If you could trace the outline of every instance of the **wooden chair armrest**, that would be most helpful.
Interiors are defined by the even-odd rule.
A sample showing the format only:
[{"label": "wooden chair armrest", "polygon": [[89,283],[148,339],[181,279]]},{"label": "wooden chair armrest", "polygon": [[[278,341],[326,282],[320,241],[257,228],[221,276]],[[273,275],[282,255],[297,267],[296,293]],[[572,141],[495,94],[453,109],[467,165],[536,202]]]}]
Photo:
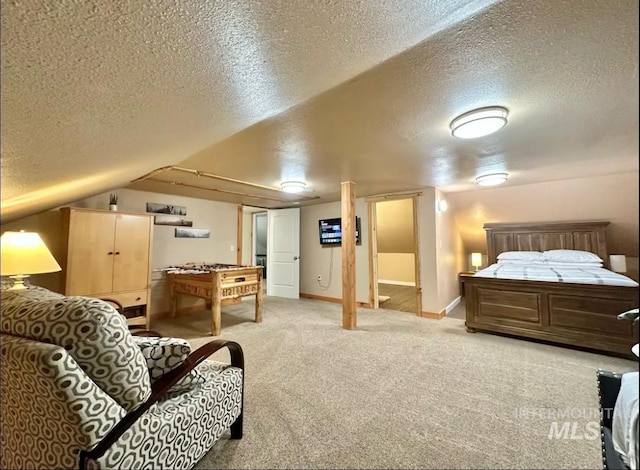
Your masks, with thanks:
[{"label": "wooden chair armrest", "polygon": [[115,309],[122,315],[124,315],[124,307],[118,300],[109,298],[101,298],[99,299],[105,302],[110,303],[115,307]]},{"label": "wooden chair armrest", "polygon": [[151,396],[136,409],[128,413],[100,442],[95,448],[89,451],[80,450],[80,470],[86,469],[86,463],[88,459],[95,460],[99,459],[153,404],[157,403],[160,399],[173,385],[190,372],[199,364],[213,353],[225,347],[230,351],[231,366],[243,369],[243,377],[242,396],[244,400],[244,359],[242,347],[236,342],[224,340],[214,340],[202,346],[188,356],[182,364],[162,377],[153,384]]}]

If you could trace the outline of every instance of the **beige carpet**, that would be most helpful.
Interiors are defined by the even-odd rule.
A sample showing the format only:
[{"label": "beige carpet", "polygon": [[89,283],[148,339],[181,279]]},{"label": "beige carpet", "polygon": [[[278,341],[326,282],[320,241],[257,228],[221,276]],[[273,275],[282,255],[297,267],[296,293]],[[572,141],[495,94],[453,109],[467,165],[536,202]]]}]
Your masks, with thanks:
[{"label": "beige carpet", "polygon": [[[286,300],[266,297],[263,324],[252,323],[253,301],[247,301],[224,308],[222,337],[240,342],[246,353],[245,437],[240,441],[220,440],[196,468],[601,468],[599,439],[548,439],[555,413],[572,413],[580,436],[588,422],[597,421],[597,394],[595,373],[598,368],[620,371],[637,370],[637,362],[487,334],[466,332],[460,319],[431,320],[379,310],[358,309],[358,330],[341,330],[341,305],[312,300]],[[189,338],[195,348],[209,339],[204,336],[210,325],[207,311],[173,320],[155,322],[152,326],[165,334]],[[216,353],[215,358],[226,360],[229,355]]]}]

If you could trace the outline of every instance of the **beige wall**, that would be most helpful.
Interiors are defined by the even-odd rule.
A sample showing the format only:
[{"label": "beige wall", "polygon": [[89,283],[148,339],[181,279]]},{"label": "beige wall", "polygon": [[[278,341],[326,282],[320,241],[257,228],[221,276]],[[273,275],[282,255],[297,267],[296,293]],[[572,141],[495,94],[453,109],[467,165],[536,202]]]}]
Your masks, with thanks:
[{"label": "beige wall", "polygon": [[382,253],[378,252],[378,278],[379,282],[410,284],[415,285],[415,265],[413,253]]},{"label": "beige wall", "polygon": [[[462,271],[466,270],[464,246],[462,238],[456,225],[454,216],[450,210],[443,212],[435,211],[436,228],[436,236],[438,241],[436,246],[437,258],[438,293],[438,306],[440,310],[449,306],[459,298],[460,294],[458,274]],[[436,200],[448,200],[446,195],[436,189]]]},{"label": "beige wall", "polygon": [[435,210],[436,192],[435,188],[426,188],[422,190],[422,195],[417,198],[419,246],[420,269],[422,293],[422,311],[436,313],[441,309],[438,297],[436,243],[437,239],[436,232],[436,223]]},{"label": "beige wall", "polygon": [[[235,264],[237,260],[235,251],[237,222],[237,205],[200,199],[125,189],[121,189],[113,192],[119,195],[118,210],[124,212],[146,212],[146,202],[152,202],[183,206],[187,207],[187,219],[192,220],[194,228],[203,228],[210,229],[212,235],[207,239],[174,238],[174,227],[154,225],[154,237],[152,249],[152,270],[186,262],[211,262]],[[152,313],[168,310],[166,282],[161,272],[152,272]],[[70,204],[69,206],[102,209],[108,209],[109,192]],[[3,226],[3,230],[26,228],[33,230],[39,230],[34,221],[39,217],[33,216]],[[204,302],[182,295],[180,307],[189,306]],[[37,285],[37,277],[33,281]]]},{"label": "beige wall", "polygon": [[385,201],[376,203],[377,240],[378,253],[414,253],[414,246],[413,207],[413,203],[412,199],[403,199],[399,200]]},{"label": "beige wall", "polygon": [[627,172],[610,175],[514,186],[499,187],[467,192],[446,194],[451,209],[454,213],[457,225],[463,238],[467,257],[472,251],[479,251],[486,255],[486,242],[483,224],[490,222],[530,222],[596,220],[606,220],[611,222],[608,231],[608,253],[623,254],[629,256],[628,265],[637,272],[637,263],[639,243],[638,194],[639,189],[638,172]]},{"label": "beige wall", "polygon": [[422,295],[422,311],[432,313],[440,313],[450,306],[454,306],[459,299],[459,291],[458,274],[462,269],[464,263],[463,254],[463,244],[453,217],[450,211],[442,213],[436,210],[436,202],[447,197],[435,188],[426,188],[421,191],[423,196],[418,197],[418,211],[420,264]]},{"label": "beige wall", "polygon": [[[146,201],[186,206],[187,218],[194,220],[194,227],[211,229],[211,239],[177,239],[173,237],[173,227],[154,226],[154,239],[151,265],[156,268],[193,261],[235,263],[237,208],[236,204],[124,189],[114,191],[120,196],[119,211],[145,212]],[[450,214],[441,215],[435,212],[436,189],[427,187],[417,199],[419,240],[423,297],[423,311],[440,312],[457,297],[457,265],[463,257],[457,254],[461,244]],[[341,251],[339,247],[322,247],[319,242],[318,229],[318,219],[340,217],[340,202],[301,207],[301,239],[300,292],[341,299]],[[356,202],[356,215],[361,218],[361,245],[356,245],[356,301],[365,303],[369,302],[369,287],[368,228],[367,205],[361,197]],[[167,311],[166,285],[161,273],[155,271],[152,276],[152,312]],[[108,204],[108,193],[70,204],[70,206],[105,209]],[[35,216],[3,225],[2,230],[26,228],[33,230],[39,230],[34,224]],[[185,296],[181,301],[181,308],[202,302]],[[317,275],[323,276],[322,285],[330,283],[325,290],[317,284]]]},{"label": "beige wall", "polygon": [[[301,207],[301,234],[300,285],[300,293],[336,298],[342,298],[341,273],[341,247],[324,247],[319,244],[318,221],[322,219],[341,217],[341,202],[332,203]],[[355,205],[356,211],[356,216],[361,218],[361,245],[356,245],[356,298],[358,302],[368,303],[369,297],[368,221],[366,204],[362,198],[358,198]],[[317,280],[318,275],[322,276],[322,284],[326,289],[319,286]]]}]

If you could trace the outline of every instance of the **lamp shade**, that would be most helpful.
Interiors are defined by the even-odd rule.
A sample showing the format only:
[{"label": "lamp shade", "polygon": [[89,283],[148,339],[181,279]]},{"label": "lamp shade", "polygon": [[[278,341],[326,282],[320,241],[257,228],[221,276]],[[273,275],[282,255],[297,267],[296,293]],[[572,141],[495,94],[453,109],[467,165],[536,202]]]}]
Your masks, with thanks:
[{"label": "lamp shade", "polygon": [[482,254],[480,253],[475,252],[471,254],[471,265],[476,268],[482,265]]},{"label": "lamp shade", "polygon": [[623,273],[627,271],[626,260],[626,255],[610,255],[610,262],[611,270],[619,273]]},{"label": "lamp shade", "polygon": [[41,238],[38,233],[21,231],[19,232],[7,231],[0,236],[1,258],[1,275],[6,276],[39,274],[60,271],[61,268]]}]

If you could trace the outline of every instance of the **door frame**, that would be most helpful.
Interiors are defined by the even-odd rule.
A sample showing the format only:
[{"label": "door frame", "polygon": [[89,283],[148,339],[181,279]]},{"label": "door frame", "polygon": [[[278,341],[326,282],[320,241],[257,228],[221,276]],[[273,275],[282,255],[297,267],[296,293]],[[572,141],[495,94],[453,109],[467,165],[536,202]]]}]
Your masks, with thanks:
[{"label": "door frame", "polygon": [[244,251],[246,248],[243,243],[245,227],[244,226],[244,207],[250,207],[258,210],[254,212],[250,212],[250,219],[249,234],[250,244],[249,248],[250,252],[250,261],[255,266],[255,228],[254,219],[255,214],[268,213],[268,209],[259,207],[239,204],[237,208],[237,265],[242,265],[242,260],[244,256]]},{"label": "door frame", "polygon": [[422,296],[419,242],[418,209],[418,198],[423,193],[402,193],[400,194],[392,194],[381,196],[375,196],[364,198],[367,205],[369,224],[369,304],[374,308],[379,308],[378,282],[378,259],[377,236],[377,217],[376,204],[379,202],[410,199],[412,200],[414,247],[414,260],[416,305],[414,313],[418,316],[422,316]]}]

